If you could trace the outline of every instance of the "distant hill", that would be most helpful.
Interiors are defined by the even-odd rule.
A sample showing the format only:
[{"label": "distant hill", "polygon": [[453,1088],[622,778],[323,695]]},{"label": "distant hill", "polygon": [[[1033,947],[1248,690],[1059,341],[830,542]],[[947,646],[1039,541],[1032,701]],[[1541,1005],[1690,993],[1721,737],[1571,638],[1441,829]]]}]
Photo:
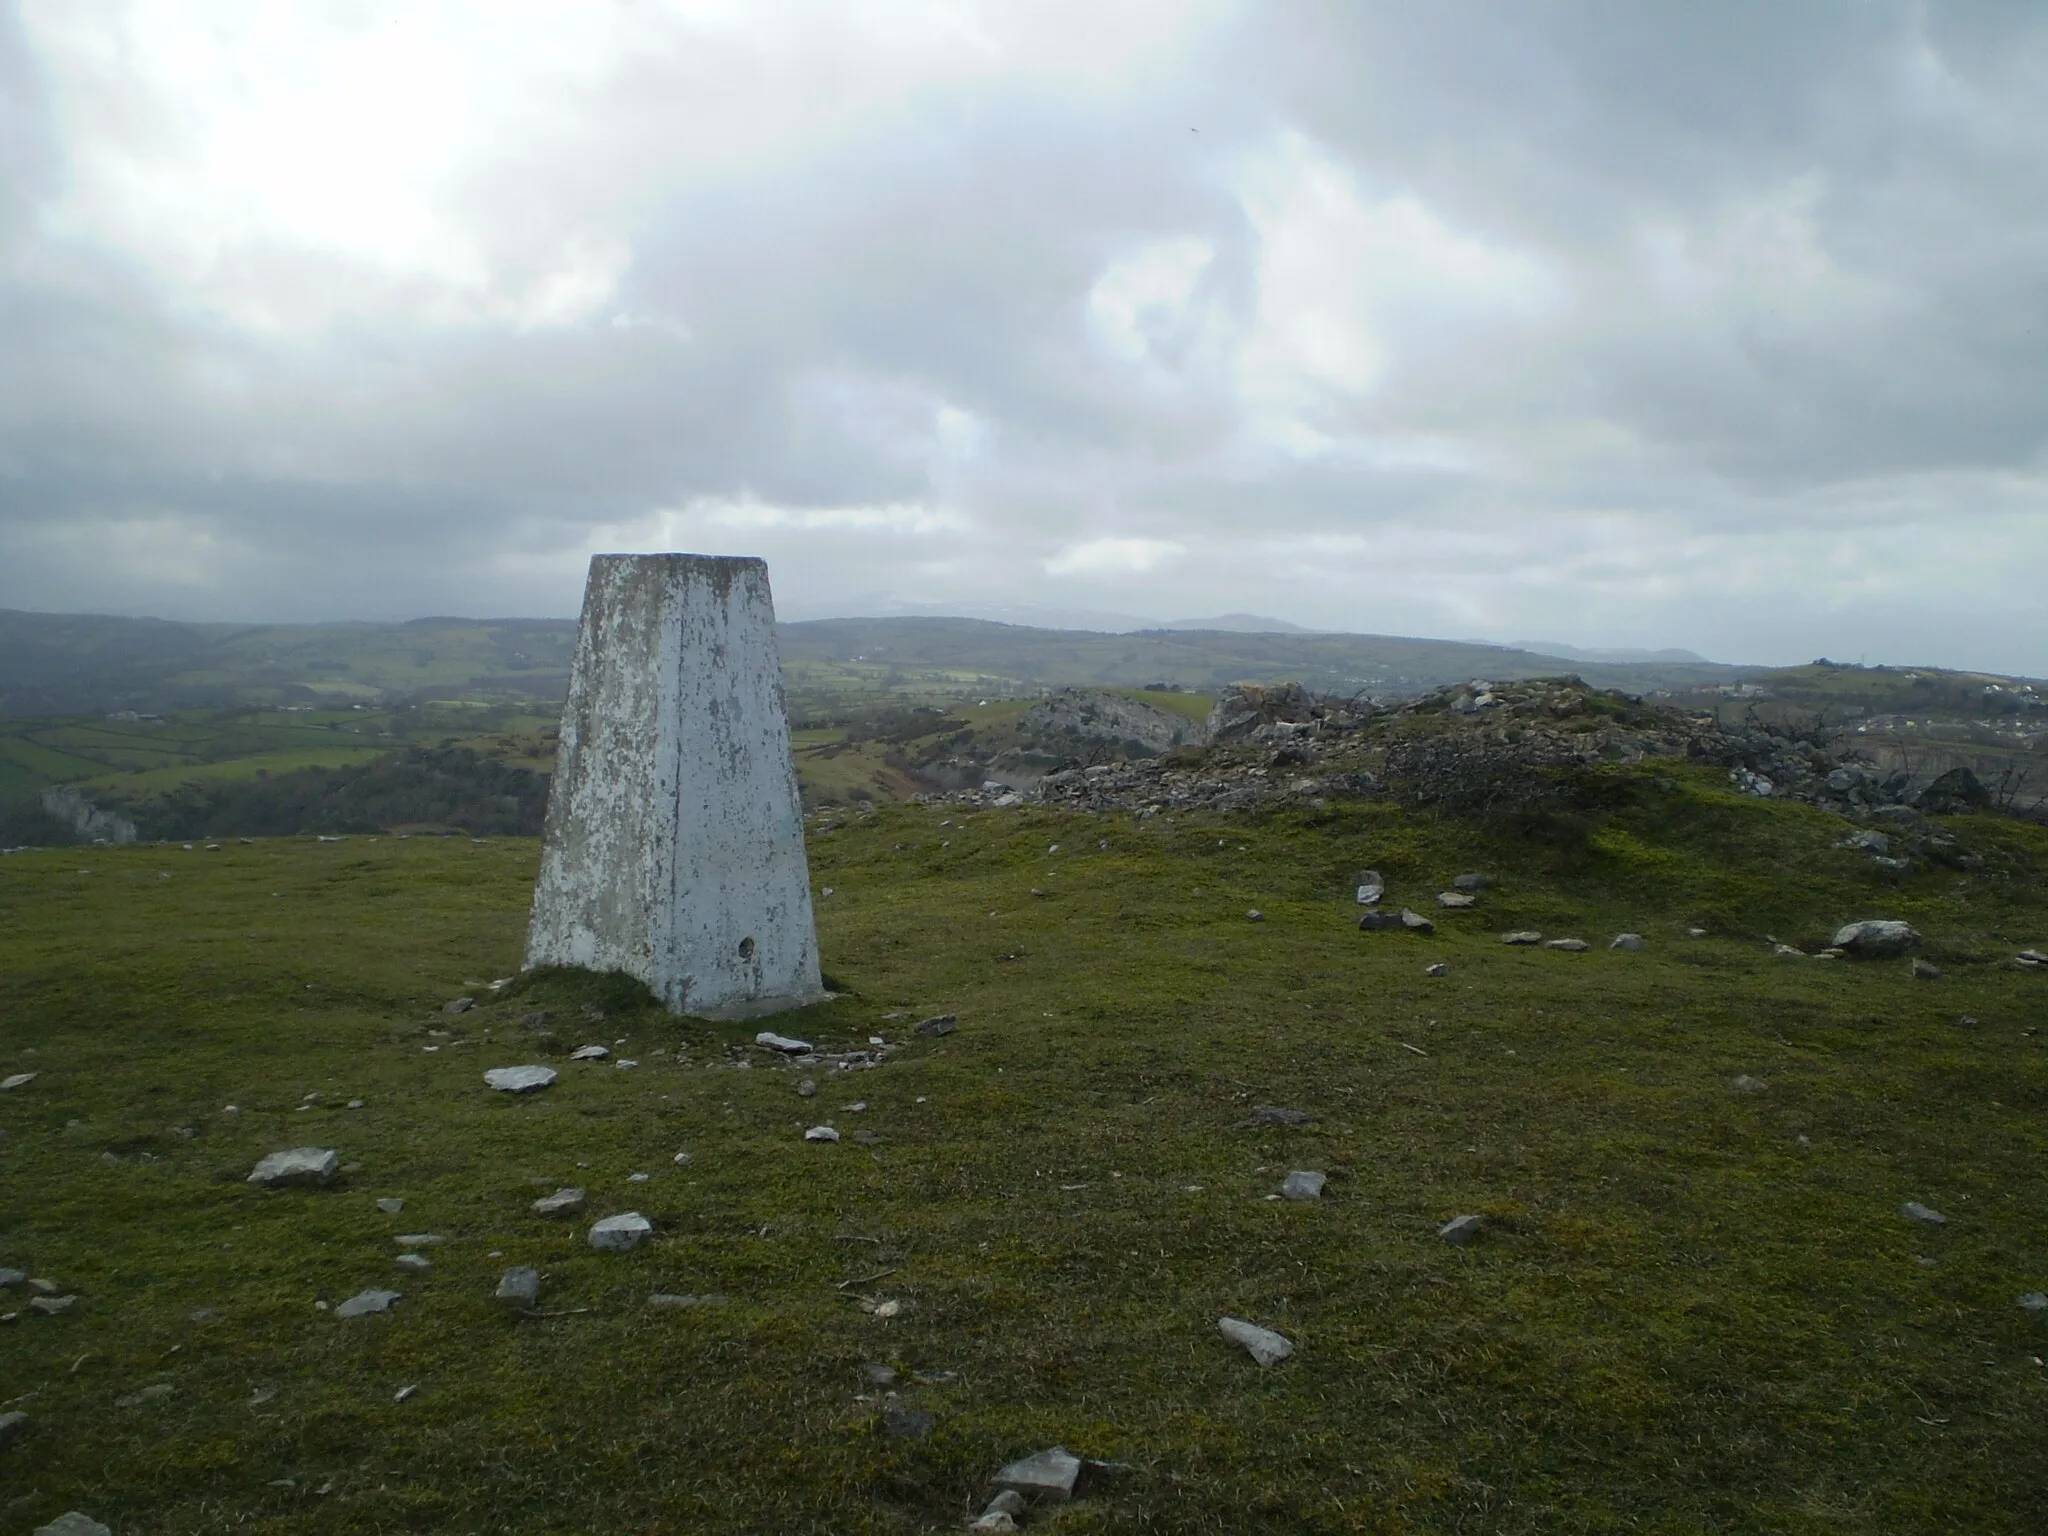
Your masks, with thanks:
[{"label": "distant hill", "polygon": [[1708,664],[1708,659],[1688,650],[1672,648],[1654,650],[1634,648],[1582,648],[1551,641],[1521,641],[1513,643],[1514,648],[1565,659],[1605,664]]},{"label": "distant hill", "polygon": [[[1309,632],[1256,616],[1226,615],[1200,624],[1123,633],[1039,628],[977,619],[934,617],[817,620],[779,625],[786,680],[794,700],[876,690],[955,696],[976,690],[1016,695],[1061,685],[1141,687],[1151,683],[1204,692],[1234,681],[1300,680],[1317,691],[1395,696],[1476,677],[1528,677],[1576,670],[1597,685],[1641,692],[1702,688],[1750,673],[1701,662],[1580,663],[1500,646],[1404,637]],[[13,717],[435,699],[552,703],[564,696],[576,633],[573,620],[428,618],[408,622],[305,625],[197,625],[147,619],[0,611],[0,714]]]},{"label": "distant hill", "polygon": [[1247,633],[1302,634],[1312,632],[1304,627],[1284,620],[1242,613],[1228,613],[1211,618],[1177,620],[1150,627],[1170,631],[1201,631]]}]

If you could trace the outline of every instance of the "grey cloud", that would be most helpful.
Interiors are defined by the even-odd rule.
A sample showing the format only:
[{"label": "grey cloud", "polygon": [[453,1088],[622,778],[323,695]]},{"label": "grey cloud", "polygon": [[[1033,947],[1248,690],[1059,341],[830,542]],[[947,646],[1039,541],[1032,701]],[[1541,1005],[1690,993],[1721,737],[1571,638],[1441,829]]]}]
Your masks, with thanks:
[{"label": "grey cloud", "polygon": [[[465,166],[447,195],[516,284],[542,280],[569,228],[603,226],[630,251],[615,293],[575,323],[427,322],[369,310],[302,334],[241,326],[128,254],[50,231],[68,151],[21,29],[0,21],[0,604],[251,617],[568,609],[582,551],[622,530],[737,541],[771,555],[785,603],[821,612],[849,592],[1188,612],[1254,608],[1317,624],[1668,645],[1771,660],[1852,648],[2048,671],[2048,638],[2015,571],[2048,555],[2048,162],[2048,23],[2034,7],[1477,5],[1291,4],[1246,8],[1134,91],[1065,89],[1035,79],[923,86],[884,112],[724,176],[633,179],[683,128],[676,93],[719,89],[685,47],[648,49],[562,105],[565,130],[512,158]],[[1281,378],[1278,407],[1245,382],[1269,275],[1245,185],[1291,134],[1340,171],[1365,205],[1409,199],[1455,237],[1540,275],[1544,299],[1493,319],[1397,308],[1376,386]],[[1169,241],[1195,241],[1208,256],[1186,297],[1139,319],[1145,363],[1108,355],[1089,327],[1089,292],[1115,264]],[[335,277],[336,253],[280,246],[239,252],[243,278],[279,303]],[[1046,562],[1076,543],[1149,540],[1125,575],[1052,577]],[[1924,551],[1902,575],[1824,553],[1860,529]],[[195,565],[103,558],[125,528],[193,548]],[[1273,445],[1275,411],[1331,436],[1322,452]],[[807,512],[920,506],[921,517],[814,517]],[[753,501],[782,512],[719,521],[718,506]],[[1332,325],[1312,314],[1296,343],[1313,352]]]}]

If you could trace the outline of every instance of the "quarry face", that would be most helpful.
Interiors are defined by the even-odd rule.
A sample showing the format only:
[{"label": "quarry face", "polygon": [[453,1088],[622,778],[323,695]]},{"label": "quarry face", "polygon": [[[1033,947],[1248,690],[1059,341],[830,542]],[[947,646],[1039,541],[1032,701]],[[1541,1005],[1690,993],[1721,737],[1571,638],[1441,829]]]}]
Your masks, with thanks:
[{"label": "quarry face", "polygon": [[548,807],[541,868],[533,902],[526,963],[622,972],[642,979],[671,1011],[717,1017],[750,1017],[818,1001],[822,989],[796,778],[790,749],[767,568],[760,559],[665,554],[593,557]]}]

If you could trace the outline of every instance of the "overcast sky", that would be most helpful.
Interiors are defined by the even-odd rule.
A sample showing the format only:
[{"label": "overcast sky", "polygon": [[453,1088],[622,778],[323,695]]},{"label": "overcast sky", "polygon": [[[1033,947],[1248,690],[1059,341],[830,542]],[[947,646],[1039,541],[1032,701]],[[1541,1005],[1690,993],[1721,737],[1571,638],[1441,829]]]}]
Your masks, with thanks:
[{"label": "overcast sky", "polygon": [[1327,629],[1695,649],[1720,659],[1918,661],[2048,674],[2048,6],[1715,0],[1716,4],[1030,0],[1004,4],[741,0],[0,0],[0,606],[252,620],[575,613],[590,552],[673,549],[765,555],[784,617],[884,611],[892,604],[1049,604],[1166,619],[1243,609]]}]

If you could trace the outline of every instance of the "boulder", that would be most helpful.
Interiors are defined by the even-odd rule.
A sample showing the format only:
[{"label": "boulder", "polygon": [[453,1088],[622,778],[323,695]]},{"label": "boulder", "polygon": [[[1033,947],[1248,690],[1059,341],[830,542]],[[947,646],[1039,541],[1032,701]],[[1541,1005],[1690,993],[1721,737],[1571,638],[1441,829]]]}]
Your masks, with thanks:
[{"label": "boulder", "polygon": [[1409,909],[1403,908],[1398,916],[1402,929],[1419,934],[1433,934],[1436,928],[1432,921]]},{"label": "boulder", "polygon": [[1991,792],[1967,766],[1959,766],[1942,774],[1930,783],[1915,799],[1915,807],[1927,814],[1954,814],[1989,809],[1994,804]]},{"label": "boulder", "polygon": [[1314,719],[1314,700],[1298,681],[1269,686],[1237,684],[1226,687],[1219,694],[1208,718],[1207,737],[1213,745],[1245,740],[1263,728],[1277,724],[1306,724]]},{"label": "boulder", "polygon": [[1358,927],[1363,931],[1369,932],[1396,929],[1403,926],[1400,912],[1375,908],[1365,912],[1359,920]]},{"label": "boulder", "polygon": [[1501,936],[1503,944],[1511,946],[1534,946],[1542,943],[1542,936],[1540,932],[1529,930],[1507,932]]},{"label": "boulder", "polygon": [[588,1235],[590,1247],[602,1252],[627,1252],[636,1248],[654,1232],[651,1221],[639,1212],[629,1212],[603,1218],[593,1225]]},{"label": "boulder", "polygon": [[1028,1497],[1063,1502],[1072,1497],[1082,1469],[1082,1461],[1058,1445],[1007,1465],[996,1475],[994,1482],[999,1488],[1012,1490]]},{"label": "boulder", "polygon": [[1623,933],[1615,936],[1608,947],[1612,950],[1620,950],[1630,952],[1640,952],[1645,948],[1646,942],[1641,934],[1631,933]]},{"label": "boulder", "polygon": [[1439,892],[1435,899],[1441,908],[1454,910],[1472,908],[1476,903],[1476,897],[1472,894],[1453,891]]},{"label": "boulder", "polygon": [[1357,904],[1364,906],[1375,906],[1384,895],[1385,881],[1377,870],[1362,870],[1353,877]]},{"label": "boulder", "polygon": [[545,1217],[553,1217],[573,1214],[583,1209],[585,1202],[585,1190],[565,1187],[548,1196],[542,1197],[533,1201],[530,1208],[534,1214]]},{"label": "boulder", "polygon": [[1327,1181],[1327,1176],[1320,1171],[1296,1170],[1289,1173],[1283,1183],[1281,1193],[1285,1199],[1295,1201],[1319,1200]]},{"label": "boulder", "polygon": [[403,1296],[401,1292],[373,1288],[361,1292],[338,1305],[334,1310],[334,1317],[346,1319],[388,1311]]},{"label": "boulder", "polygon": [[528,1310],[538,1304],[540,1290],[540,1276],[537,1270],[529,1266],[517,1266],[505,1272],[496,1288],[495,1299],[510,1306]]},{"label": "boulder", "polygon": [[1259,1366],[1270,1366],[1288,1358],[1294,1351],[1294,1345],[1281,1334],[1244,1320],[1225,1316],[1218,1320],[1219,1330],[1228,1338],[1244,1347]]},{"label": "boulder", "polygon": [[258,1162],[246,1181],[268,1187],[317,1186],[327,1184],[339,1168],[339,1155],[333,1148],[301,1147],[269,1154]]},{"label": "boulder", "polygon": [[556,1070],[542,1065],[531,1064],[491,1069],[485,1073],[485,1081],[491,1089],[512,1093],[528,1093],[549,1087],[557,1081]]},{"label": "boulder", "polygon": [[1921,936],[1907,923],[1897,920],[1866,920],[1845,925],[1835,932],[1832,946],[1857,959],[1875,959],[1892,958],[1903,955],[1920,944]]}]

